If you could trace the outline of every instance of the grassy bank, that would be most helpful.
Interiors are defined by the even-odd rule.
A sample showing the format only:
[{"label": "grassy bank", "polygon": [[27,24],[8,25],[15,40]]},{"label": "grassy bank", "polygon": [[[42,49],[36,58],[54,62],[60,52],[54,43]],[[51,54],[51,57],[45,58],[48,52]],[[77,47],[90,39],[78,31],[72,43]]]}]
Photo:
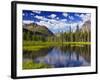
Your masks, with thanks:
[{"label": "grassy bank", "polygon": [[[55,45],[53,46],[57,45],[58,46],[62,45],[62,42],[44,42],[32,41],[23,41],[23,46],[31,46],[35,45],[33,46],[37,45],[35,46],[40,45]],[[87,44],[87,45],[92,43],[90,42],[63,42],[63,44],[67,44],[65,45],[69,44],[74,45],[82,45],[86,44]]]},{"label": "grassy bank", "polygon": [[37,51],[41,49],[50,47],[55,46],[59,46],[66,45],[64,46],[69,45],[77,45],[75,46],[80,45],[90,45],[92,43],[90,42],[62,42],[64,43],[60,42],[40,42],[28,41],[24,41],[23,44],[23,50],[32,51]]}]

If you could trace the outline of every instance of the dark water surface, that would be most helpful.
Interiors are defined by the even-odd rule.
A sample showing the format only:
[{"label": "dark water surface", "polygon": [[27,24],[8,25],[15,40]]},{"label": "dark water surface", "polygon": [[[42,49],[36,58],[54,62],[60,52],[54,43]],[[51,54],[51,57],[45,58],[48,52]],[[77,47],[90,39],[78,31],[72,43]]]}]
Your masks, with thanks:
[{"label": "dark water surface", "polygon": [[31,60],[37,63],[44,63],[49,65],[54,68],[67,67],[73,67],[86,66],[90,66],[91,62],[90,59],[91,61],[91,56],[90,58],[91,54],[90,45],[80,45],[74,46],[76,45],[72,46],[74,45],[68,45],[70,46],[59,47],[55,47],[45,48],[41,50],[37,51],[24,51],[23,56],[23,61],[30,60]]}]

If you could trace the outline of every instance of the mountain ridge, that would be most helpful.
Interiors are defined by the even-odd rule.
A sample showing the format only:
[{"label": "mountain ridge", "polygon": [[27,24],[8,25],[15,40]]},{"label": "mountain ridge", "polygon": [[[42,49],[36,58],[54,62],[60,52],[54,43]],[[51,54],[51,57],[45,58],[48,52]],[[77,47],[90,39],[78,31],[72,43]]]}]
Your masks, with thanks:
[{"label": "mountain ridge", "polygon": [[30,23],[32,24],[23,24],[23,31],[28,31],[32,33],[34,34],[32,35],[36,35],[47,36],[54,36],[53,32],[48,29],[47,27],[42,25],[42,26],[35,23]]}]

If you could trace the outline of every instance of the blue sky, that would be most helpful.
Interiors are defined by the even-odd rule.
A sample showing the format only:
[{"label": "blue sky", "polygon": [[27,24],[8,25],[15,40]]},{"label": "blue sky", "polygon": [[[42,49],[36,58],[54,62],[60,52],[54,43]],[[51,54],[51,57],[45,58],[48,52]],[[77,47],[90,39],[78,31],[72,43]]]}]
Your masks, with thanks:
[{"label": "blue sky", "polygon": [[89,20],[90,20],[91,16],[91,14],[87,13],[82,13],[68,12],[59,12],[45,11],[36,11],[32,10],[34,11],[30,10],[23,10],[23,15],[22,13],[23,18],[22,16],[23,20],[23,24],[26,24],[35,23],[39,25],[43,25],[47,27],[49,29],[54,33],[56,33],[60,31],[66,32],[70,29],[68,28],[71,27],[73,31],[74,31],[77,25],[79,25],[81,27],[84,23],[85,22]]}]

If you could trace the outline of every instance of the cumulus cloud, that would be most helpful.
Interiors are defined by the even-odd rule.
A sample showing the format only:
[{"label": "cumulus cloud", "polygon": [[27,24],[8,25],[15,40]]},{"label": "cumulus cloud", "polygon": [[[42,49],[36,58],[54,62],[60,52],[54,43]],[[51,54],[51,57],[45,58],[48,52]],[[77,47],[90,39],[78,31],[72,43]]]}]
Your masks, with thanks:
[{"label": "cumulus cloud", "polygon": [[70,20],[74,20],[74,17],[72,16],[68,16]]},{"label": "cumulus cloud", "polygon": [[48,19],[42,16],[41,16],[35,15],[37,16],[33,16],[36,18],[42,20],[47,21]]},{"label": "cumulus cloud", "polygon": [[85,22],[91,19],[91,14],[87,13],[89,14],[81,14],[80,17],[82,18],[83,22]]},{"label": "cumulus cloud", "polygon": [[85,14],[82,14],[78,15],[80,14],[75,14],[75,16],[77,16],[81,18],[83,22],[87,21],[91,19],[91,14],[89,13]]},{"label": "cumulus cloud", "polygon": [[48,17],[55,18],[57,16],[54,14],[52,14]]},{"label": "cumulus cloud", "polygon": [[[81,15],[77,14],[75,15],[79,17],[83,20],[82,21],[74,22],[70,21],[75,19],[74,16],[70,16],[66,13],[62,13],[62,14],[64,17],[68,17],[70,19],[68,22],[67,18],[61,19],[56,15],[54,14],[49,15],[48,17],[51,17],[53,19],[50,19],[45,16],[38,16],[40,15],[33,16],[38,19],[39,19],[39,22],[34,22],[37,23],[39,25],[43,25],[47,27],[49,29],[55,33],[59,31],[64,31],[62,32],[67,31],[70,29],[71,26],[71,28],[74,32],[76,27],[78,24],[80,28],[84,23],[85,21],[90,20],[91,16],[91,14],[79,14]],[[23,20],[23,23],[28,24],[32,23],[35,21],[27,20]]]},{"label": "cumulus cloud", "polygon": [[63,16],[66,17],[69,15],[66,13],[62,13]]},{"label": "cumulus cloud", "polygon": [[24,21],[21,23],[25,24],[30,24],[35,22],[31,20],[23,20]]},{"label": "cumulus cloud", "polygon": [[29,14],[33,16],[35,14],[31,13]]},{"label": "cumulus cloud", "polygon": [[25,13],[21,14],[24,16],[25,16]]},{"label": "cumulus cloud", "polygon": [[61,19],[62,22],[67,22],[67,19]]},{"label": "cumulus cloud", "polygon": [[43,25],[47,27],[49,29],[55,33],[59,31],[67,31],[69,26],[70,26],[70,24],[66,22],[64,22],[65,20],[64,21],[52,19],[48,19],[48,21],[44,21],[42,20],[39,22],[36,23],[39,25]]},{"label": "cumulus cloud", "polygon": [[78,15],[80,14],[74,14],[77,16],[81,18],[83,20],[78,22],[77,22],[80,28],[86,21],[90,20],[91,22],[91,14],[89,13],[86,14],[82,14]]},{"label": "cumulus cloud", "polygon": [[81,17],[80,16],[80,15],[76,13],[75,16]]},{"label": "cumulus cloud", "polygon": [[39,25],[42,25],[47,27],[49,29],[54,32],[54,28],[55,26],[52,22],[52,24],[48,21],[49,22],[41,21],[39,22],[35,22]]},{"label": "cumulus cloud", "polygon": [[46,26],[50,28],[51,24],[49,22],[41,21],[39,22],[37,22],[37,24]]},{"label": "cumulus cloud", "polygon": [[22,16],[28,16],[30,14],[27,13],[23,13]]},{"label": "cumulus cloud", "polygon": [[32,11],[33,12],[39,14],[42,12],[40,11],[34,11],[36,10]]},{"label": "cumulus cloud", "polygon": [[35,18],[40,19],[45,19],[43,18],[45,17],[41,16],[36,15]]},{"label": "cumulus cloud", "polygon": [[58,20],[59,20],[59,17],[55,18]]}]

